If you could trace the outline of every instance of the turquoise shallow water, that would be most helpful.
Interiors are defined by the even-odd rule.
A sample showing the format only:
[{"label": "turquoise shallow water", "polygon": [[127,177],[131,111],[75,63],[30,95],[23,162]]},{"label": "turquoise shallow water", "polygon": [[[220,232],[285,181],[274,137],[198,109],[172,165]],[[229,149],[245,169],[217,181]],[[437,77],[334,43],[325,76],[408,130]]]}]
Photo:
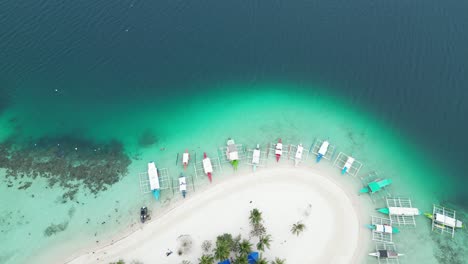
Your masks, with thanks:
[{"label": "turquoise shallow water", "polygon": [[[368,113],[365,109],[349,104],[345,98],[323,92],[323,87],[282,83],[220,83],[212,85],[211,92],[195,94],[191,97],[181,96],[174,99],[151,97],[133,98],[133,102],[105,104],[96,102],[79,109],[64,95],[58,104],[55,95],[45,97],[38,103],[31,104],[34,98],[24,98],[2,115],[2,138],[18,134],[17,139],[37,139],[46,135],[70,134],[99,142],[105,142],[112,138],[122,142],[126,153],[132,160],[128,174],[107,190],[94,195],[82,187],[74,200],[63,203],[60,198],[63,192],[61,188],[46,188],[45,182],[37,178],[27,190],[17,190],[21,184],[17,181],[12,188],[3,183],[0,187],[1,204],[0,239],[8,242],[0,250],[1,263],[25,263],[35,257],[41,257],[59,252],[72,252],[82,247],[100,243],[110,236],[135,224],[138,220],[139,206],[149,205],[156,214],[161,203],[153,201],[150,195],[140,195],[137,172],[145,171],[147,162],[153,160],[161,167],[168,168],[172,177],[177,177],[181,168],[175,166],[176,156],[187,148],[199,157],[205,151],[214,156],[217,148],[224,145],[226,138],[233,137],[239,142],[253,147],[256,143],[266,144],[280,137],[287,143],[302,143],[308,147],[317,138],[328,138],[337,146],[337,150],[353,155],[364,164],[360,175],[376,170],[395,180],[391,192],[397,195],[409,196],[414,200],[414,205],[424,211],[430,211],[433,203],[450,203],[452,198],[450,193],[455,183],[446,180],[444,172],[430,154],[408,141],[398,128],[387,125],[376,116]],[[429,222],[420,216],[416,230],[405,231],[395,238],[398,247],[407,254],[405,263],[462,263],[467,253],[463,249],[468,236],[466,230],[459,231],[454,240],[443,238],[429,232]],[[143,148],[139,142],[144,133],[153,134],[155,143]],[[52,224],[62,230],[51,236],[45,236],[44,231]],[[449,251],[452,257],[447,259],[442,255]],[[172,194],[163,192],[163,201]],[[383,206],[382,202],[375,207]]]}]

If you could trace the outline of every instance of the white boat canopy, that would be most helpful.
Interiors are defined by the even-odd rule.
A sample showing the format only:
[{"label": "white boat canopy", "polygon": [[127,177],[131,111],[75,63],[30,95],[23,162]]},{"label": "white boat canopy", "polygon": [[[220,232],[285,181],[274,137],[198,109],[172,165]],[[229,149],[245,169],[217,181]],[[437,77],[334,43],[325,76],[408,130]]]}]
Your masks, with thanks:
[{"label": "white boat canopy", "polygon": [[275,155],[282,155],[282,150],[283,144],[281,143],[277,143],[276,146],[275,151]]},{"label": "white boat canopy", "polygon": [[454,227],[461,228],[462,226],[462,222],[451,217],[438,213],[436,213],[435,216],[435,221],[439,223],[443,224],[450,227]]},{"label": "white boat canopy", "polygon": [[389,213],[390,215],[409,216],[413,216],[420,215],[420,213],[419,209],[415,208],[399,207],[389,207]]},{"label": "white boat canopy", "polygon": [[185,152],[184,154],[183,152],[183,164],[188,164],[189,158],[189,153]]},{"label": "white boat canopy", "polygon": [[297,146],[297,150],[295,156],[296,159],[301,159],[302,157],[303,152],[303,148],[302,144],[300,144]]},{"label": "white boat canopy", "polygon": [[153,190],[161,189],[160,188],[158,174],[157,169],[154,162],[150,162],[149,164],[148,162],[148,173],[150,185],[150,189]]},{"label": "white boat canopy", "polygon": [[377,232],[386,233],[392,233],[392,227],[388,225],[386,225],[376,224],[375,227],[376,225],[376,230]]},{"label": "white boat canopy", "polygon": [[328,141],[324,141],[321,145],[319,149],[318,153],[324,156],[325,156],[326,153],[330,144],[329,143]]},{"label": "white boat canopy", "polygon": [[349,168],[347,169],[351,168],[351,167],[355,160],[353,157],[348,157],[348,158],[344,166],[342,167],[345,168]]},{"label": "white boat canopy", "polygon": [[233,139],[229,139],[227,142],[227,156],[230,161],[239,160],[239,156],[237,148]]},{"label": "white boat canopy", "polygon": [[260,162],[260,155],[261,153],[259,149],[254,149],[253,151],[252,160],[252,164],[259,164]]},{"label": "white boat canopy", "polygon": [[212,163],[211,162],[210,158],[207,158],[203,159],[203,167],[205,174],[210,173],[214,172],[213,171]]},{"label": "white boat canopy", "polygon": [[187,190],[186,181],[186,177],[179,177],[179,183],[180,191],[185,191]]}]

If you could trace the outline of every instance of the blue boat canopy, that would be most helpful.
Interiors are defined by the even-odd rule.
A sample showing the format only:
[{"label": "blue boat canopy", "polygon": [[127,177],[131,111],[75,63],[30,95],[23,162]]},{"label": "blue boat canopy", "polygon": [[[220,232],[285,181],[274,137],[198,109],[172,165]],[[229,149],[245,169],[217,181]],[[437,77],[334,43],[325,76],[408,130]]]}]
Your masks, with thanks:
[{"label": "blue boat canopy", "polygon": [[248,256],[248,263],[251,264],[256,264],[259,257],[259,253],[257,252],[251,252]]},{"label": "blue boat canopy", "polygon": [[217,263],[220,264],[231,264],[230,260],[228,259],[225,260]]}]

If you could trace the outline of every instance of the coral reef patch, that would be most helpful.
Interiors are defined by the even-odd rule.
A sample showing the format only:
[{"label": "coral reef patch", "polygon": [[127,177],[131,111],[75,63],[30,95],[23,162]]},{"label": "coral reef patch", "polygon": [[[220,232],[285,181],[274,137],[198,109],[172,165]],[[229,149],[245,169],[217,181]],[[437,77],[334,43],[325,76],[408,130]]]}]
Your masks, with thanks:
[{"label": "coral reef patch", "polygon": [[124,151],[123,145],[117,141],[112,141],[103,144],[99,144],[92,141],[69,136],[45,137],[20,143],[15,142],[14,137],[9,138],[0,144],[0,168],[5,170],[6,179],[10,187],[14,180],[25,182],[17,188],[27,190],[32,184],[31,180],[41,177],[46,179],[50,188],[57,185],[65,190],[62,198],[64,203],[68,200],[73,200],[78,191],[82,187],[94,194],[104,191],[111,185],[117,182],[128,173],[128,167],[132,162]]}]

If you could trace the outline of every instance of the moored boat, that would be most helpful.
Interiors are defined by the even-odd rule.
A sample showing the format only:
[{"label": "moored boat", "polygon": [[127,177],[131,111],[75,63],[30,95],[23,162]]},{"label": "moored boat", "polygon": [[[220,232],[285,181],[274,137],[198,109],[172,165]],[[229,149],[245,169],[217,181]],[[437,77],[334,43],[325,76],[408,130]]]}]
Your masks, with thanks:
[{"label": "moored boat", "polygon": [[160,196],[160,190],[159,177],[157,169],[154,162],[150,162],[149,164],[148,162],[148,174],[150,186],[150,190],[151,190],[156,200],[159,200]]},{"label": "moored boat", "polygon": [[203,163],[203,167],[204,171],[208,178],[211,184],[212,180],[212,174],[213,170],[210,158],[208,158],[206,153],[204,153]]},{"label": "moored boat", "polygon": [[323,141],[318,151],[318,152],[316,160],[317,163],[320,162],[321,159],[325,156],[329,146],[330,145],[328,141],[326,140],[324,141]]},{"label": "moored boat", "polygon": [[436,214],[435,220],[433,214],[429,213],[424,213],[424,215],[428,218],[432,220],[434,220],[435,223],[440,225],[441,228],[445,227],[445,226],[453,228],[462,228],[464,227],[462,222],[461,221],[456,219],[442,214],[436,213],[435,216]]},{"label": "moored boat", "polygon": [[400,232],[398,228],[389,225],[375,224],[370,224],[366,226],[366,227],[377,232],[382,233],[390,233],[395,234]]},{"label": "moored boat", "polygon": [[183,159],[182,157],[183,162],[184,170],[186,170],[189,162],[190,156],[187,149],[186,149],[184,153],[183,154]]},{"label": "moored boat", "polygon": [[260,161],[260,154],[261,156],[260,147],[258,143],[256,147],[253,151],[252,158],[253,171],[255,172],[256,171],[256,167],[259,165]]},{"label": "moored boat", "polygon": [[405,254],[400,254],[395,251],[391,250],[378,250],[377,252],[369,253],[369,256],[373,256],[378,258],[387,259],[396,259],[399,257],[404,255]]},{"label": "moored boat", "polygon": [[187,187],[186,184],[186,177],[181,173],[179,177],[179,189],[184,199],[186,196]]},{"label": "moored boat", "polygon": [[381,190],[385,187],[390,185],[392,182],[392,180],[390,179],[376,179],[368,184],[368,185],[360,190],[359,193],[375,193]]},{"label": "moored boat", "polygon": [[421,214],[421,213],[418,208],[402,207],[389,207],[387,208],[380,208],[376,210],[379,212],[388,215],[411,216],[416,216]]},{"label": "moored boat", "polygon": [[354,164],[355,159],[352,157],[348,157],[347,160],[344,165],[342,169],[342,174],[344,174],[348,171],[349,171],[352,166],[353,162]]},{"label": "moored boat", "polygon": [[230,138],[229,138],[227,142],[226,155],[226,156],[231,164],[232,164],[235,170],[237,170],[239,161],[239,156],[238,152],[237,147],[234,140]]},{"label": "moored boat", "polygon": [[276,161],[278,162],[282,154],[282,150],[283,146],[281,138],[278,141],[278,142],[275,147],[275,151]]},{"label": "moored boat", "polygon": [[297,150],[295,156],[295,166],[298,166],[299,162],[301,161],[303,152],[303,148],[302,144],[300,144],[297,146]]}]

